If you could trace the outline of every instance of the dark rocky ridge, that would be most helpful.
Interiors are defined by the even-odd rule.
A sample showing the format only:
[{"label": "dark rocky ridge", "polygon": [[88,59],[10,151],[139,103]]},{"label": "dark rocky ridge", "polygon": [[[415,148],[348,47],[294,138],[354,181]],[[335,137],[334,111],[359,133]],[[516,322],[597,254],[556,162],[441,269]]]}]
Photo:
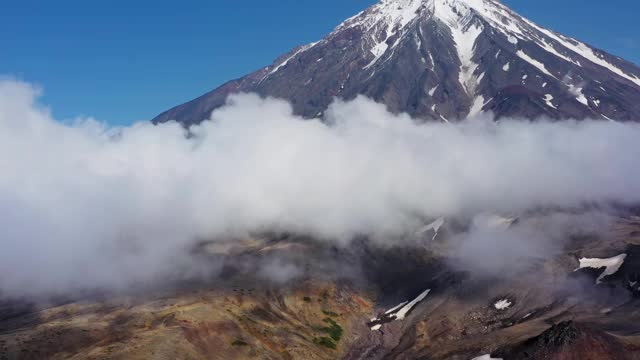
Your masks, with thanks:
[{"label": "dark rocky ridge", "polygon": [[496,118],[511,116],[532,119],[545,116],[554,119],[606,118],[625,121],[637,121],[640,117],[640,70],[636,65],[575,40],[542,28],[517,14],[496,0],[385,0],[347,20],[321,41],[297,48],[279,58],[271,65],[239,79],[231,81],[196,99],[162,113],[154,119],[154,123],[176,120],[188,126],[209,118],[212,111],[223,105],[230,94],[241,92],[253,92],[290,101],[296,114],[309,118],[321,116],[334,98],[352,99],[361,94],[387,105],[392,112],[406,112],[419,119],[440,121],[462,119],[480,112],[492,112]]},{"label": "dark rocky ridge", "polygon": [[606,333],[572,321],[564,321],[552,327],[538,336],[528,340],[514,347],[496,352],[495,357],[515,360],[528,359],[578,360],[593,359],[602,359],[621,360],[633,358],[622,343],[613,336]]}]

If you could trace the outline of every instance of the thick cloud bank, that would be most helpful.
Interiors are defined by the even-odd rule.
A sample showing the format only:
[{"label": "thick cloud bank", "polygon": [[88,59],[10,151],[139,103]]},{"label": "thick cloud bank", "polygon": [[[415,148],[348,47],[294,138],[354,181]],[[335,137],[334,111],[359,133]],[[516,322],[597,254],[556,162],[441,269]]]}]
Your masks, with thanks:
[{"label": "thick cloud bank", "polygon": [[55,121],[38,102],[39,91],[29,84],[2,80],[0,88],[0,292],[23,293],[90,287],[106,287],[158,280],[170,272],[191,271],[188,258],[177,256],[201,239],[219,239],[254,231],[279,230],[308,233],[322,238],[344,241],[357,234],[371,234],[384,241],[385,236],[415,230],[425,218],[484,212],[510,213],[543,206],[571,207],[586,202],[639,201],[640,125],[593,121],[560,123],[507,121],[497,124],[480,119],[457,124],[416,124],[406,115],[392,115],[382,106],[364,98],[332,104],[324,119],[330,126],[318,120],[304,121],[292,114],[291,107],[284,101],[242,95],[231,97],[227,106],[213,113],[211,121],[186,131],[174,122],[158,126],[143,122],[126,128],[110,128],[89,119],[67,124]]}]

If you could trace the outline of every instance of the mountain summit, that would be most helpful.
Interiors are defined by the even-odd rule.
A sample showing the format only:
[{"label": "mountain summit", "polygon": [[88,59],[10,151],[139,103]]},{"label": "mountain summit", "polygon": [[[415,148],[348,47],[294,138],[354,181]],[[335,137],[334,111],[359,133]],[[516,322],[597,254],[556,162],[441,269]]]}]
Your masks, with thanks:
[{"label": "mountain summit", "polygon": [[517,14],[497,0],[383,0],[366,10],[346,20],[321,41],[299,47],[280,57],[271,65],[239,79],[231,81],[196,99],[162,113],[152,121],[158,123],[173,120],[189,125],[208,119],[212,111],[224,104],[228,95],[237,92],[253,92],[290,101],[296,113],[308,118],[320,116],[334,98],[351,99],[361,94],[385,104],[394,112],[406,112],[419,119],[440,121],[459,120],[485,112],[492,112],[496,118],[511,116],[532,119],[543,116],[555,119],[572,118],[576,119],[597,118],[633,121],[640,119],[640,67],[574,39],[543,28]]}]

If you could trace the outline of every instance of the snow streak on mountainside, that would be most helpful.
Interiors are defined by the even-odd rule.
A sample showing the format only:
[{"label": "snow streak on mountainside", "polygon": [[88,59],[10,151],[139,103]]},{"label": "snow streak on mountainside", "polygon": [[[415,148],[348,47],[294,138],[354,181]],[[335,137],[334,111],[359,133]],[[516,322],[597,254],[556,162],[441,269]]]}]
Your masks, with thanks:
[{"label": "snow streak on mountainside", "polygon": [[490,111],[497,117],[514,116],[532,119],[543,116],[557,119],[572,118],[598,118],[632,121],[640,119],[640,67],[576,40],[543,28],[515,13],[497,0],[384,0],[345,21],[321,41],[297,48],[277,59],[272,65],[237,80],[231,81],[203,96],[159,115],[154,122],[177,120],[188,125],[208,119],[212,110],[224,104],[229,93],[251,92],[290,100],[298,114],[308,118],[321,116],[335,97],[350,99],[362,94],[385,104],[394,112],[405,112],[420,119],[441,121],[458,120]]}]

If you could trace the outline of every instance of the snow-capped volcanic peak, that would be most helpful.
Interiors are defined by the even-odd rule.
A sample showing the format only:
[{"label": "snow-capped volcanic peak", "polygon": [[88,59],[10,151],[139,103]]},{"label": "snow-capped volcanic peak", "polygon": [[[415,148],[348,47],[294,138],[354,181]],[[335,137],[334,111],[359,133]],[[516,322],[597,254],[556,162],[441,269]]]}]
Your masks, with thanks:
[{"label": "snow-capped volcanic peak", "polygon": [[574,119],[596,118],[629,121],[640,120],[640,67],[579,41],[541,27],[519,15],[497,0],[382,0],[376,4],[343,22],[322,40],[295,49],[277,58],[272,64],[242,78],[231,81],[201,97],[165,112],[154,119],[155,123],[175,120],[187,124],[197,123],[210,117],[212,111],[224,105],[229,94],[241,92],[253,92],[290,101],[296,114],[308,118],[320,117],[337,97],[349,100],[361,94],[384,104],[393,112],[405,112],[418,119],[448,122],[472,117],[481,113],[491,113],[496,117]]},{"label": "snow-capped volcanic peak", "polygon": [[[387,51],[396,47],[405,32],[405,28],[418,17],[428,0],[384,0],[365,11],[347,20],[337,27],[333,34],[339,33],[349,28],[358,27],[371,36],[367,39],[369,50],[374,57],[364,68],[368,68],[376,64]],[[393,38],[393,42],[388,41]]]},{"label": "snow-capped volcanic peak", "polygon": [[362,25],[370,28],[376,24],[385,23],[387,27],[396,30],[402,29],[413,20],[424,13],[439,19],[448,25],[458,27],[473,12],[499,24],[503,23],[508,28],[508,22],[504,19],[515,14],[496,0],[382,0],[377,4],[342,23],[336,30],[341,30],[347,27]]},{"label": "snow-capped volcanic peak", "polygon": [[472,24],[474,14],[482,14],[495,20],[499,19],[500,9],[497,8],[498,3],[491,0],[383,0],[368,10],[346,21],[337,28],[335,33],[350,27],[360,26],[371,35],[370,52],[375,56],[365,68],[369,68],[378,62],[388,50],[392,50],[398,45],[405,34],[413,32],[407,26],[412,23],[417,23],[416,19],[427,20],[431,19],[436,20],[450,27],[452,36],[457,48],[458,57],[462,65],[460,73],[460,83],[466,86],[468,79],[476,67],[471,61],[475,40],[482,30],[482,26],[478,24]]},{"label": "snow-capped volcanic peak", "polygon": [[[463,68],[460,74],[461,84],[466,85],[469,77],[475,69],[471,62],[475,42],[484,28],[483,24],[488,24],[492,30],[502,34],[516,47],[519,41],[533,42],[550,54],[578,66],[587,61],[604,68],[640,86],[640,78],[623,70],[604,59],[602,55],[582,42],[555,33],[543,28],[528,20],[523,18],[496,0],[383,0],[371,8],[349,19],[336,28],[335,32],[359,25],[372,35],[371,51],[375,57],[366,67],[372,67],[388,50],[396,47],[408,26],[418,18],[436,20],[449,27],[457,49],[458,56]],[[540,69],[541,62],[526,55],[521,51],[521,57]],[[549,75],[554,76],[545,69],[541,70]],[[389,45],[390,38],[396,39]]]},{"label": "snow-capped volcanic peak", "polygon": [[375,25],[385,25],[385,28],[391,32],[395,30],[400,30],[418,16],[419,10],[429,0],[383,0],[367,10],[360,13],[353,17],[346,20],[336,28],[334,32],[340,31],[350,27],[361,26],[368,30],[372,29]]}]

